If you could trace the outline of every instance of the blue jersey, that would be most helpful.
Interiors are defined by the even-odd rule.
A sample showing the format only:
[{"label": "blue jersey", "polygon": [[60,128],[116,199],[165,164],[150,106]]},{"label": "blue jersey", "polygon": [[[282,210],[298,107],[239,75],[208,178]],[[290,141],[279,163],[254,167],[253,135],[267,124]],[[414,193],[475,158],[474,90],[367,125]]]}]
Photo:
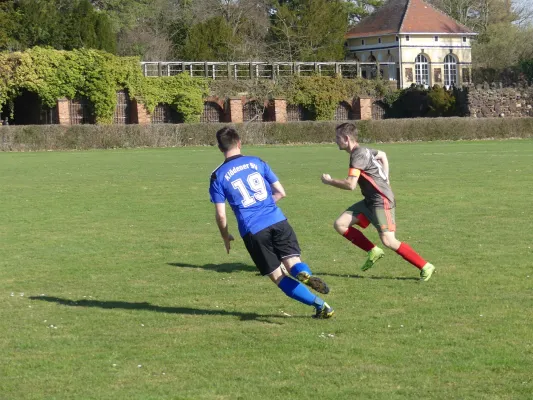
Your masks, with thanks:
[{"label": "blue jersey", "polygon": [[212,173],[209,191],[212,203],[223,203],[227,200],[237,219],[240,235],[244,236],[248,233],[254,234],[276,223],[286,219],[282,211],[276,204],[272,196],[271,184],[279,180],[266,163],[257,157],[237,155],[229,158]]}]

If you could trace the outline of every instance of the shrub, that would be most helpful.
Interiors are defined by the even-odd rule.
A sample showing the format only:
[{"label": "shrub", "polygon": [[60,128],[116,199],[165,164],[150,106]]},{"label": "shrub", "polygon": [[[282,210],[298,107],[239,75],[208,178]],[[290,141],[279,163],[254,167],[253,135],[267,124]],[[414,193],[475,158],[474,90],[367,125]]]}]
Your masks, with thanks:
[{"label": "shrub", "polygon": [[[197,124],[112,125],[85,125],[63,126],[56,125],[38,126],[0,126],[0,151],[28,151],[156,147],[162,147],[215,145],[215,132],[226,124]],[[379,142],[496,139],[533,137],[533,118],[516,118],[482,119],[453,117],[455,118],[423,118],[413,119],[365,121],[354,121],[360,128],[360,143]],[[336,121],[318,122],[307,121],[281,124],[270,122],[263,123],[233,124],[241,134],[243,143],[255,145],[309,143],[333,143]]]},{"label": "shrub", "polygon": [[429,106],[430,112],[426,115],[433,117],[452,116],[455,112],[455,107],[456,101],[455,97],[453,93],[448,91],[444,88],[436,85],[428,93]]}]

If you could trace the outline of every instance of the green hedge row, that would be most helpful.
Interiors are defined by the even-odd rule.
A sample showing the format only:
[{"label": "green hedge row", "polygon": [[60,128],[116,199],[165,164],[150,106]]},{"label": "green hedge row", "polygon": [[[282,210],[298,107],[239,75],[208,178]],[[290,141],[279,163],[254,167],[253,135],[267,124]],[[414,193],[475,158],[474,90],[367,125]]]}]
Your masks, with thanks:
[{"label": "green hedge row", "polygon": [[[215,132],[226,124],[191,124],[121,125],[86,125],[66,126],[52,125],[0,126],[0,151],[29,151],[150,147],[165,147],[215,145]],[[384,142],[487,139],[522,138],[533,138],[533,118],[478,119],[464,118],[422,118],[370,121],[355,121],[360,130],[360,142]],[[338,121],[323,122],[259,123],[235,124],[245,144],[261,145],[265,144],[334,143],[334,129]]]}]

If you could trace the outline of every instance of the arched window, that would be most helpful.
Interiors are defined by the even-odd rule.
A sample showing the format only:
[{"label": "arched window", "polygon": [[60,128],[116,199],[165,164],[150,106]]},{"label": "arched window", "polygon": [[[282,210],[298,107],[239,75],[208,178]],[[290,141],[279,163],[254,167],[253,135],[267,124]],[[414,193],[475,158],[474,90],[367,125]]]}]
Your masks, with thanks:
[{"label": "arched window", "polygon": [[114,113],[114,124],[131,124],[131,110],[130,99],[127,91],[122,90],[117,92],[117,101]]},{"label": "arched window", "polygon": [[85,124],[89,124],[94,123],[94,117],[92,112],[93,108],[88,98],[84,97],[80,97],[70,100],[69,104],[70,118],[70,125]]},{"label": "arched window", "polygon": [[293,104],[288,104],[287,107],[287,120],[288,122],[297,121],[303,121],[310,120],[310,116],[309,113],[302,105],[298,104],[299,105]]},{"label": "arched window", "polygon": [[214,123],[223,122],[223,110],[216,102],[212,102],[208,101],[209,102],[204,102],[204,110],[200,118],[200,122],[205,123]]},{"label": "arched window", "polygon": [[350,105],[346,102],[342,101],[338,105],[335,111],[335,115],[334,119],[338,121],[349,120],[353,119],[352,114],[352,109]]},{"label": "arched window", "polygon": [[387,58],[387,62],[391,64],[389,64],[387,65],[387,69],[388,79],[391,80],[396,80],[396,66],[394,56],[391,54],[389,54]]},{"label": "arched window", "polygon": [[256,100],[252,100],[244,104],[243,109],[243,122],[262,122],[266,120],[267,113],[266,112],[266,108]]},{"label": "arched window", "polygon": [[175,108],[163,103],[159,103],[155,108],[153,114],[152,112],[151,119],[153,124],[170,123],[172,124],[183,123],[183,116],[176,111]]},{"label": "arched window", "polygon": [[383,119],[385,118],[386,110],[386,105],[381,101],[374,101],[372,104],[372,119],[375,120]]},{"label": "arched window", "polygon": [[452,54],[448,54],[444,60],[444,83],[446,87],[456,86],[457,82],[457,59]]},{"label": "arched window", "polygon": [[375,79],[377,76],[377,67],[374,63],[378,62],[377,61],[375,56],[371,54],[368,58],[367,61],[369,64],[366,65],[367,69],[367,75],[366,73],[367,78],[369,75],[371,79]]},{"label": "arched window", "polygon": [[430,85],[429,74],[429,63],[427,58],[423,54],[419,54],[416,58],[415,63],[415,74],[416,84],[426,86]]}]

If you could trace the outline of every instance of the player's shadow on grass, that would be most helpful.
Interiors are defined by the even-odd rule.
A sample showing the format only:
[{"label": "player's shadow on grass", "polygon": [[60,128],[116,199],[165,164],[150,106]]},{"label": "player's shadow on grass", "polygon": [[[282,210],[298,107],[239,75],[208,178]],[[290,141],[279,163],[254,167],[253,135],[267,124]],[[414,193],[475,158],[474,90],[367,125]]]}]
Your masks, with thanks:
[{"label": "player's shadow on grass", "polygon": [[356,275],[348,274],[343,274],[323,273],[314,273],[314,275],[321,276],[328,276],[345,278],[362,279],[386,280],[402,280],[409,281],[407,280],[419,281],[420,279],[416,277],[398,277],[376,276],[366,276],[355,274]]},{"label": "player's shadow on grass", "polygon": [[240,263],[211,264],[199,265],[191,264],[176,262],[169,262],[168,265],[177,267],[192,268],[198,268],[213,271],[220,273],[231,273],[240,271],[251,272],[255,272],[259,275],[257,268],[253,266]]},{"label": "player's shadow on grass", "polygon": [[[268,323],[281,324],[278,322],[269,321],[268,318],[288,318],[283,315],[265,315],[254,313],[248,313],[233,311],[202,309],[183,307],[170,307],[153,305],[147,302],[102,301],[82,299],[78,300],[73,300],[47,296],[30,296],[29,300],[37,300],[55,303],[66,306],[77,307],[92,307],[106,309],[113,309],[136,310],[149,311],[173,314],[198,315],[209,315],[232,316],[236,316],[242,321],[250,321],[254,320]],[[302,316],[293,316],[297,318]]]}]

